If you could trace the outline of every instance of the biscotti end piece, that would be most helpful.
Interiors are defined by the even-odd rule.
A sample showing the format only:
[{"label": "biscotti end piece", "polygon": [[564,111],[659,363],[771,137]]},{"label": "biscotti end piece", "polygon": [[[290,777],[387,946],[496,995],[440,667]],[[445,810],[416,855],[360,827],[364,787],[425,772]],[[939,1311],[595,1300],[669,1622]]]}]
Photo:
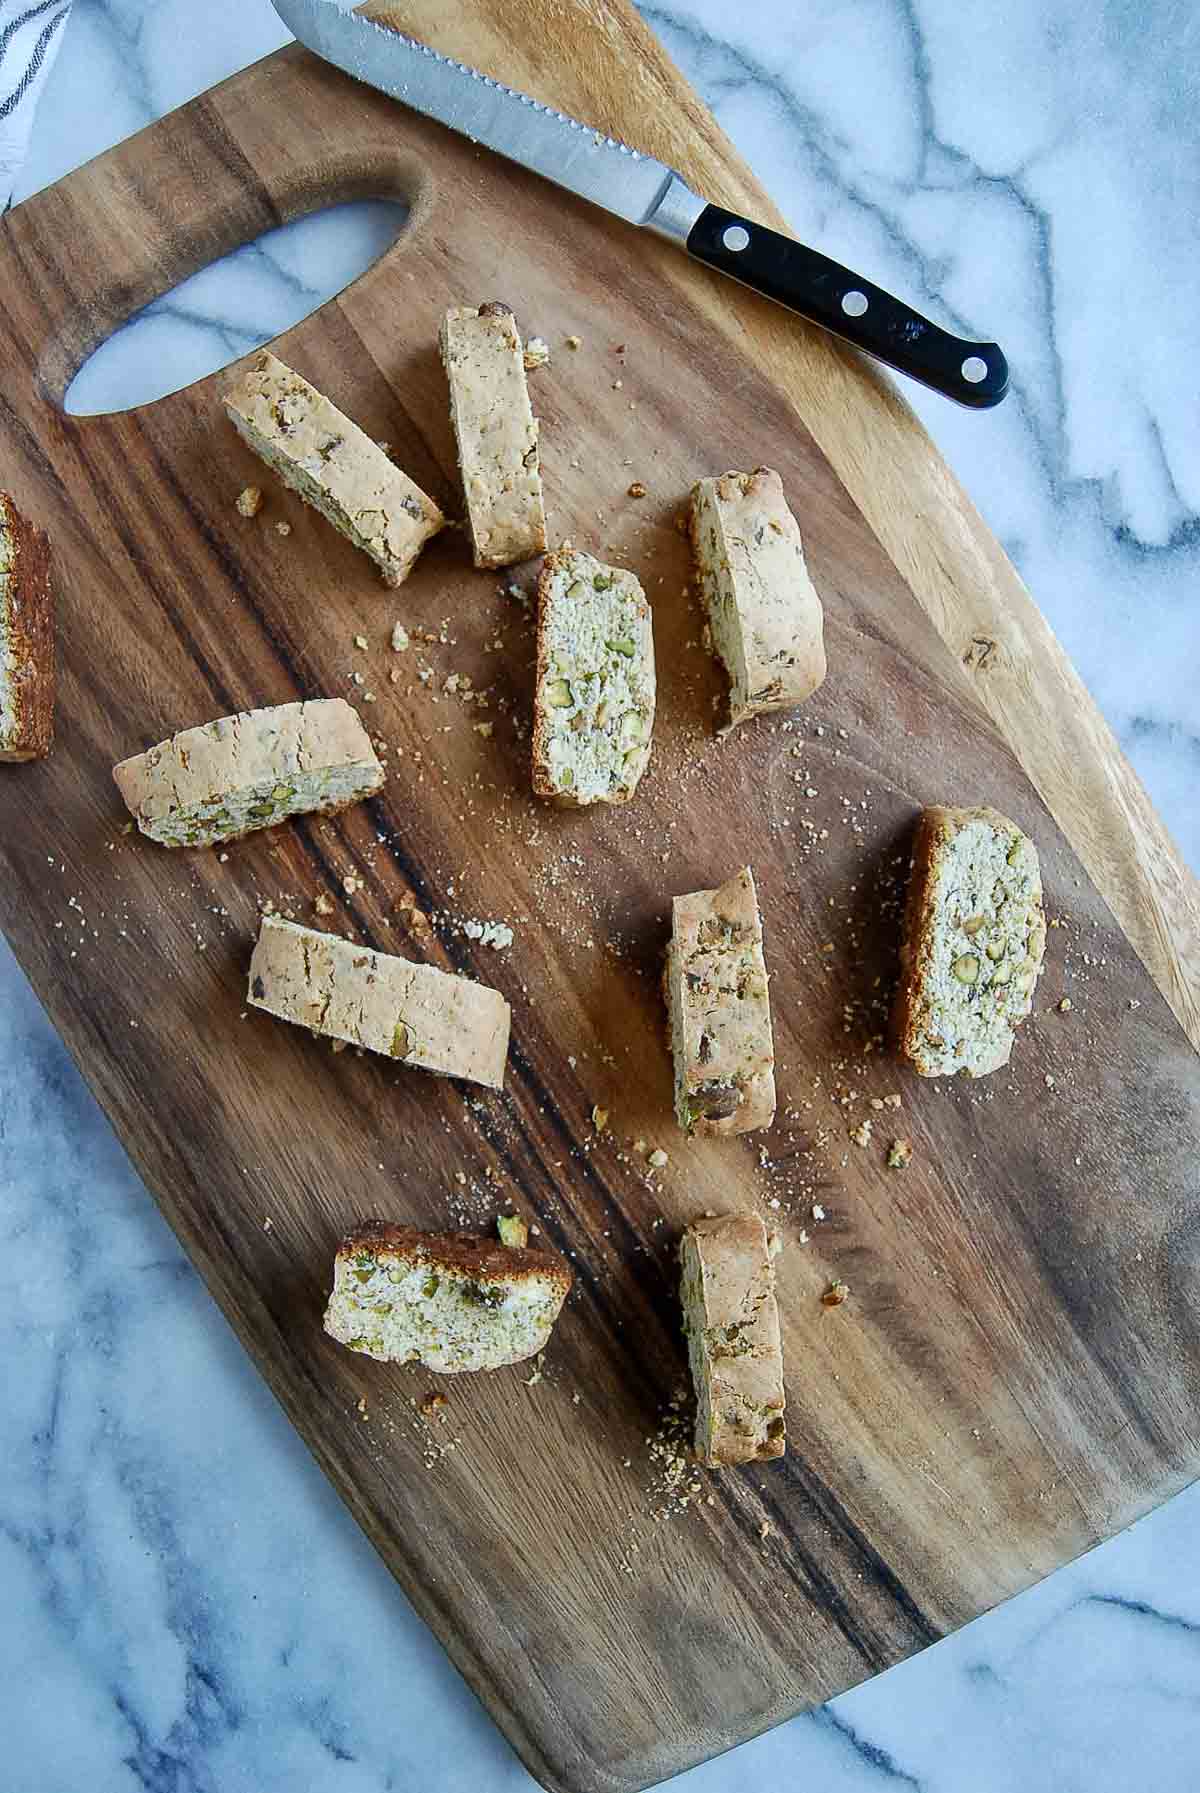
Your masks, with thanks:
[{"label": "biscotti end piece", "polygon": [[650,758],[656,691],[651,612],[640,583],[632,573],[605,564],[566,545],[546,557],[538,586],[539,609],[533,747],[533,786],[536,793],[566,806],[626,802],[633,794]]},{"label": "biscotti end piece", "polygon": [[697,1408],[695,1450],[700,1461],[710,1466],[726,1466],[781,1456],[785,1451],[784,1386],[773,1258],[763,1221],[757,1213],[748,1212],[701,1219],[686,1228],[680,1244],[682,1310]]},{"label": "biscotti end piece", "polygon": [[142,834],[169,847],[201,847],[232,840],[302,813],[338,811],[376,792],[384,782],[384,772],[358,715],[344,699],[313,700],[248,711],[191,728],[114,767],[113,777]]},{"label": "biscotti end piece", "polygon": [[265,350],[240,375],[223,399],[228,416],[250,447],[277,475],[379,565],[387,585],[398,586],[407,576],[424,544],[446,524],[437,505],[390,459],[383,449],[303,378]]},{"label": "biscotti end piece", "polygon": [[450,391],[451,412],[477,568],[499,568],[541,554],[546,548],[545,514],[539,464],[538,427],[529,399],[521,339],[512,310],[497,300],[479,306],[449,309],[443,320],[438,341]]},{"label": "biscotti end piece", "polygon": [[739,1134],[771,1125],[776,1107],[772,1029],[760,915],[751,869],[745,867],[721,887],[674,898],[672,936],[666,961],[665,982],[675,1074],[675,1104],[679,1125],[691,1135]]},{"label": "biscotti end piece", "polygon": [[503,995],[488,986],[389,954],[377,952],[339,937],[267,914],[263,919],[250,964],[248,998],[250,1004],[292,1023],[434,1073],[468,1079],[494,1089],[502,1089],[512,1013]]},{"label": "biscotti end piece", "polygon": [[779,473],[761,467],[750,474],[733,471],[697,482],[691,496],[690,527],[701,590],[714,646],[730,675],[730,728],[753,714],[799,705],[819,687],[826,675],[822,604],[807,571],[799,528],[786,502]]},{"label": "biscotti end piece", "polygon": [[917,825],[901,952],[902,967],[893,1020],[898,1049],[924,1077],[960,1072],[979,1078],[1009,1061],[1015,1028],[1029,1013],[1046,943],[1039,860],[1034,844],[1007,818],[992,808],[951,808],[935,806],[924,810]]},{"label": "biscotti end piece", "polygon": [[561,1259],[545,1251],[509,1248],[474,1234],[428,1233],[375,1222],[359,1228],[341,1243],[335,1261],[334,1284],[324,1320],[325,1331],[341,1344],[379,1360],[402,1363],[418,1362],[437,1374],[489,1370],[525,1360],[544,1349],[573,1281],[572,1272]]},{"label": "biscotti end piece", "polygon": [[50,579],[48,538],[21,515],[11,497],[0,491],[0,762],[23,762],[47,756],[53,743],[55,680],[54,608]]}]

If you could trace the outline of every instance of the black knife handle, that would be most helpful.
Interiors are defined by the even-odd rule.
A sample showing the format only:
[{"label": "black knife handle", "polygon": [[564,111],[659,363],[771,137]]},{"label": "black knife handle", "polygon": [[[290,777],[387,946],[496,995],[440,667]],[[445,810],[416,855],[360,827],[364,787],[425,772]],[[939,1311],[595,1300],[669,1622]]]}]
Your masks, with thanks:
[{"label": "black knife handle", "polygon": [[981,409],[996,405],[1008,392],[1009,372],[1006,360],[997,343],[974,343],[951,335],[889,294],[806,245],[720,207],[708,203],[687,236],[687,250],[697,260],[737,280],[880,359],[894,369],[967,406]]}]

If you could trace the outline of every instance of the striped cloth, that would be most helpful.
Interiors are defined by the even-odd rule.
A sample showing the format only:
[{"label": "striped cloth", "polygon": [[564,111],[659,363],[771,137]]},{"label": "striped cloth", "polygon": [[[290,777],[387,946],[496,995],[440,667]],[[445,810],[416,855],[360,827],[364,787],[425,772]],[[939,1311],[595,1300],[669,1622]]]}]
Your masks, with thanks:
[{"label": "striped cloth", "polygon": [[71,9],[71,0],[0,0],[0,212],[7,208],[15,179],[25,157],[37,101],[61,42]]}]

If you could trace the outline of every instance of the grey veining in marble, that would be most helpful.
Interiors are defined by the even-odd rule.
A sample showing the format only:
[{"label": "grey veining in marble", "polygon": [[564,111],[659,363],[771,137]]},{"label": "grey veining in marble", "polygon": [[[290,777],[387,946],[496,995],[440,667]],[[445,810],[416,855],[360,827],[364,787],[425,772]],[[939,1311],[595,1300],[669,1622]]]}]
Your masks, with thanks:
[{"label": "grey veining in marble", "polygon": [[[915,390],[912,399],[1034,590],[1194,865],[1200,861],[1200,625],[1200,448],[1195,365],[1200,264],[1200,12],[1182,0],[975,0],[765,0],[743,7],[694,0],[643,10],[803,235],[963,333],[1000,339],[1015,369],[1014,394],[997,412],[976,417]],[[0,1339],[8,1369],[0,1405],[0,1788],[5,1793],[182,1793],[522,1789],[532,1784],[398,1592],[273,1404],[146,1195],[8,954],[0,947],[0,1209],[4,1254]],[[819,1786],[833,1793],[910,1787],[924,1793],[1193,1793],[1200,1781],[1200,1494],[1194,1489],[1115,1541],[910,1663],[686,1778],[689,1793]],[[18,199],[285,40],[267,0],[77,0],[37,120]],[[286,229],[163,299],[83,370],[71,401],[103,410],[179,384],[268,338],[372,260],[396,226],[388,207],[354,207]]]}]

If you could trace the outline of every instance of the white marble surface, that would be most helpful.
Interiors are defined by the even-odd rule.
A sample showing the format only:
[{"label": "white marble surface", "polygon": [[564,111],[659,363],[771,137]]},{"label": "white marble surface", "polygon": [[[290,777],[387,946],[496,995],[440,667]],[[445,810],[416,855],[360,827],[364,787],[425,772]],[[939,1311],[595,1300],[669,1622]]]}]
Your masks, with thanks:
[{"label": "white marble surface", "polygon": [[[1200,18],[1189,0],[832,0],[765,0],[741,8],[693,0],[645,12],[779,200],[799,233],[965,332],[1001,339],[1015,368],[1015,393],[997,413],[976,417],[918,393],[917,406],[1027,578],[1194,865],[1200,861],[1200,681],[1197,677],[1200,469],[1194,344],[1200,264]],[[247,1363],[122,1154],[5,949],[0,948],[0,1229],[5,1244],[0,1349],[9,1366],[0,1403],[0,1786],[12,1793],[166,1793],[514,1789],[533,1785],[385,1574]],[[903,1786],[939,1793],[1193,1793],[1200,1780],[1200,1493],[1195,1488],[1125,1535],[912,1662],[686,1778],[695,1793],[820,1785],[830,1793]],[[17,200],[284,40],[267,0],[77,0],[15,196]],[[74,388],[79,409],[103,409],[144,397],[147,364],[179,383],[269,337],[372,258],[392,226],[377,206],[296,228],[169,298],[94,361]]]}]

